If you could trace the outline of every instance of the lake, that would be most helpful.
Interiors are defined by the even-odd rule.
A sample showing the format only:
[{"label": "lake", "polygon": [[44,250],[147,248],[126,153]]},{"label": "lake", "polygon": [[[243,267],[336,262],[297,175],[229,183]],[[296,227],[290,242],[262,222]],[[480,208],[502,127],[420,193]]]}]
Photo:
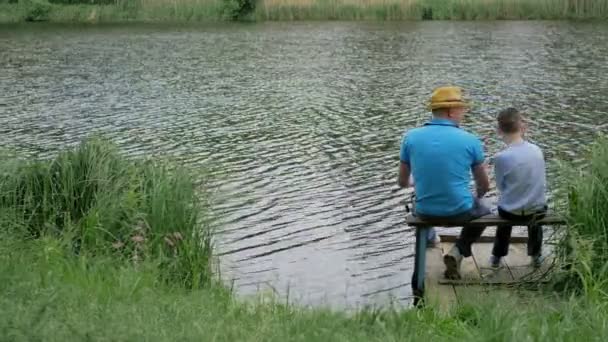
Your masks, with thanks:
[{"label": "lake", "polygon": [[304,305],[326,305],[343,308],[411,302],[410,282],[413,260],[413,230],[405,224],[405,204],[411,191],[399,189],[396,184],[400,138],[406,130],[422,124],[431,116],[424,107],[434,86],[460,84],[474,104],[463,127],[487,139],[488,156],[503,148],[494,130],[495,114],[506,106],[518,106],[528,114],[530,139],[544,149],[552,182],[559,177],[558,160],[581,163],[584,150],[596,134],[608,131],[608,24],[598,23],[500,21],[496,22],[436,22],[368,23],[332,22],[191,25],[120,25],[72,26],[39,24],[0,26],[0,144],[25,156],[48,156],[94,133],[104,133],[134,157],[162,157],[174,159],[200,172],[213,192],[215,242],[222,279],[243,297],[265,291]]}]

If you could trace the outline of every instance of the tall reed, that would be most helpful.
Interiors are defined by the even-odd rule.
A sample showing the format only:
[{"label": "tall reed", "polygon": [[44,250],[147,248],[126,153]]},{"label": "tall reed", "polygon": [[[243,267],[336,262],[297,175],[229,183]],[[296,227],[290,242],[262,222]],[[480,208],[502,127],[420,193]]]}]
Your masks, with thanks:
[{"label": "tall reed", "polygon": [[46,0],[19,0],[19,5],[0,0],[0,22],[15,22],[27,20],[48,20],[56,22],[112,22],[135,21],[170,22],[191,22],[228,20],[253,18],[260,21],[271,20],[287,21],[296,20],[418,20],[424,19],[443,20],[543,19],[608,19],[608,0],[250,0],[77,0],[51,0],[54,6],[48,7]]},{"label": "tall reed", "polygon": [[29,162],[12,158],[2,158],[0,177],[0,208],[3,219],[11,221],[11,226],[22,227],[21,235],[34,237],[55,236],[69,241],[71,250],[78,254],[111,254],[136,264],[146,260],[158,262],[166,280],[182,282],[189,287],[198,287],[210,278],[211,239],[209,226],[205,224],[206,206],[202,204],[192,177],[185,170],[155,161],[133,161],[122,156],[116,146],[98,138],[94,138],[71,150],[61,153],[52,160],[37,160]]},{"label": "tall reed", "polygon": [[591,146],[589,151],[588,162],[584,167],[564,172],[563,189],[568,201],[568,213],[569,225],[564,231],[558,250],[561,259],[565,266],[560,284],[584,293],[604,296],[608,295],[608,137],[602,137]]},{"label": "tall reed", "polygon": [[256,19],[263,20],[342,19],[349,20],[405,20],[434,19],[445,20],[454,19],[458,20],[475,19],[558,19],[589,18],[608,18],[608,0],[602,0],[259,0],[256,10]]}]

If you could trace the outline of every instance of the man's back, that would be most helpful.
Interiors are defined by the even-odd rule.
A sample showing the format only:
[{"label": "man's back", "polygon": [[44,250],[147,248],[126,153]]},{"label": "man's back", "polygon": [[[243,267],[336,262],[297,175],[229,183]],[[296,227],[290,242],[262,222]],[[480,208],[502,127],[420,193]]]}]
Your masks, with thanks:
[{"label": "man's back", "polygon": [[473,196],[469,188],[472,167],[485,161],[481,142],[473,135],[461,129],[454,123],[449,120],[434,119],[423,127],[410,130],[403,139],[401,151],[401,161],[409,164],[416,182],[416,211],[421,214],[436,216],[449,216],[461,214],[473,208]]},{"label": "man's back", "polygon": [[545,192],[546,186],[545,163],[542,151],[539,147],[526,141],[524,141],[511,145],[506,149],[497,154],[495,158],[495,171],[497,187],[500,193],[498,205],[501,209],[511,212],[522,210],[542,208],[546,203]]}]

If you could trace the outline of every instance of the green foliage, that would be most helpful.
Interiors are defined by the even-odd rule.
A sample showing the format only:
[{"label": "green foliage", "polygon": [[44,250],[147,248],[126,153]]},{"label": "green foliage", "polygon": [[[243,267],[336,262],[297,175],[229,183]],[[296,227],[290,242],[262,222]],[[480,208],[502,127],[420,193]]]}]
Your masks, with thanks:
[{"label": "green foliage", "polygon": [[49,19],[49,15],[52,8],[51,4],[44,0],[19,0],[19,5],[24,13],[23,17],[25,21],[45,21]]},{"label": "green foliage", "polygon": [[120,15],[121,19],[136,19],[139,13],[142,9],[142,3],[138,1],[132,0],[118,0],[116,3],[116,7],[118,8]]},{"label": "green foliage", "polygon": [[1,224],[3,234],[0,245],[0,334],[6,341],[80,341],[85,340],[126,341],[405,341],[604,341],[608,336],[608,312],[606,301],[594,301],[577,298],[562,300],[543,297],[536,293],[527,298],[496,295],[495,287],[487,294],[466,300],[449,312],[441,313],[432,308],[418,310],[400,309],[365,309],[350,313],[330,311],[322,308],[308,309],[282,304],[267,298],[247,302],[234,300],[229,292],[216,285],[194,290],[157,281],[160,271],[152,261],[143,261],[138,265],[117,263],[114,257],[105,255],[74,257],[65,247],[64,241],[49,237],[26,241],[17,239],[6,233],[6,226]]},{"label": "green foliage", "polygon": [[559,285],[568,288],[581,291],[588,295],[608,292],[608,138],[602,137],[590,147],[588,161],[582,168],[564,169],[563,195],[567,196],[569,225],[562,233],[562,239],[558,250],[563,264]]},{"label": "green foliage", "polygon": [[52,160],[26,162],[14,159],[3,160],[0,175],[0,210],[14,221],[14,226],[22,227],[21,235],[37,238],[44,237],[56,237],[70,242],[70,249],[78,254],[93,255],[113,255],[137,264],[143,260],[152,259],[159,262],[165,279],[174,282],[181,282],[190,287],[199,287],[210,278],[209,266],[211,251],[209,227],[203,223],[204,207],[200,202],[191,176],[183,170],[157,161],[131,161],[122,156],[115,145],[100,139],[94,138],[69,151],[61,153]]},{"label": "green foliage", "polygon": [[491,20],[514,19],[608,19],[608,1],[586,0],[381,0],[288,0],[283,1],[263,0],[186,0],[174,1],[152,0],[147,1],[133,0],[50,0],[52,4],[49,11],[47,0],[19,0],[24,4],[13,4],[16,0],[0,0],[0,22],[16,22],[28,20],[49,20],[57,22],[86,22],[165,21],[175,22],[233,20],[391,20]]},{"label": "green foliage", "polygon": [[544,19],[597,18],[608,18],[608,1],[586,0],[419,0],[415,1],[399,0],[390,1],[380,0],[334,0],[330,1],[320,0],[307,1],[295,0],[277,2],[260,0],[256,9],[256,19],[261,20],[305,20],[310,19],[321,20],[459,20]]},{"label": "green foliage", "polygon": [[94,5],[110,5],[118,3],[118,1],[116,0],[49,0],[50,3],[54,4],[75,5],[79,4]]},{"label": "green foliage", "polygon": [[223,13],[223,18],[229,20],[241,20],[251,14],[255,9],[255,0],[223,0],[224,4]]}]

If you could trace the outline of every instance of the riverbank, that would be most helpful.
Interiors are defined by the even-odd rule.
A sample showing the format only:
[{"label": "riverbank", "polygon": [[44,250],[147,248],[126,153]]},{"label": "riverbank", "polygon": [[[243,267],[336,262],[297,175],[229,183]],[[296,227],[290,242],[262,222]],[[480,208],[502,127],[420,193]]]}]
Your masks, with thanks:
[{"label": "riverbank", "polygon": [[500,341],[524,340],[603,341],[608,337],[608,299],[606,295],[608,276],[603,271],[608,263],[607,207],[608,151],[606,140],[601,140],[592,148],[589,163],[584,169],[572,170],[576,180],[564,188],[568,193],[570,226],[566,231],[559,254],[563,271],[555,273],[555,283],[562,291],[507,292],[495,287],[484,293],[478,293],[448,312],[438,312],[432,305],[422,310],[391,308],[362,310],[353,314],[285,305],[280,298],[269,297],[251,301],[238,300],[211,276],[209,226],[205,224],[208,211],[204,192],[197,190],[189,173],[175,165],[124,158],[113,144],[94,139],[51,160],[26,161],[5,155],[0,164],[0,312],[0,332],[5,339],[17,341],[46,340],[125,340],[300,341],[445,340]]},{"label": "riverbank", "polygon": [[504,297],[494,288],[496,297],[484,296],[463,304],[450,313],[444,315],[431,308],[420,310],[367,310],[352,315],[320,309],[308,309],[260,301],[244,302],[235,300],[228,292],[215,285],[190,291],[180,286],[157,282],[157,270],[151,265],[137,268],[125,265],[118,267],[112,259],[65,256],[58,240],[46,239],[25,242],[6,239],[5,235],[0,241],[0,332],[4,339],[12,341],[80,341],[85,340],[132,341],[136,340],[157,341],[203,340],[208,341],[393,341],[423,340],[440,341],[466,340],[475,341],[603,341],[608,335],[608,327],[604,323],[608,316],[606,301],[594,301],[577,298],[558,301],[553,298],[527,300],[525,307],[520,300]]},{"label": "riverbank", "polygon": [[69,22],[82,23],[141,22],[202,22],[228,20],[270,21],[319,20],[529,20],[590,19],[608,19],[608,1],[604,0],[430,0],[261,0],[257,1],[219,0],[123,0],[115,1],[99,0],[87,1],[39,0],[0,0],[0,23],[32,21]]}]

